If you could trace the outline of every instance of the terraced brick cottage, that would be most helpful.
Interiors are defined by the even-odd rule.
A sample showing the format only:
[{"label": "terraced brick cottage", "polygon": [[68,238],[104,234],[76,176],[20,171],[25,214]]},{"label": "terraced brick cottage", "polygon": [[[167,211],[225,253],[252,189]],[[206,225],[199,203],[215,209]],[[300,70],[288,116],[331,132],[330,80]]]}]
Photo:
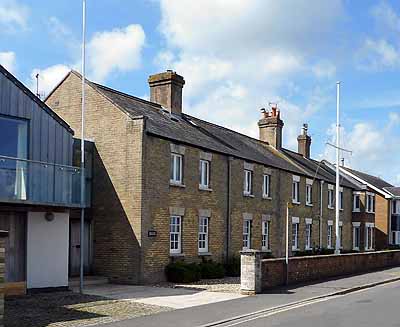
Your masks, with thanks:
[{"label": "terraced brick cottage", "polygon": [[346,167],[341,167],[341,172],[343,175],[353,179],[363,185],[364,192],[356,192],[354,195],[353,206],[354,216],[353,220],[357,221],[361,228],[361,247],[366,250],[378,249],[376,250],[387,249],[389,245],[400,245],[400,225],[399,188],[378,177]]},{"label": "terraced brick cottage", "polygon": [[79,187],[80,169],[72,167],[73,131],[60,117],[34,95],[20,82],[4,68],[0,65],[0,229],[10,231],[6,243],[5,276],[7,294],[25,293],[26,289],[68,287],[69,233],[69,209],[79,207],[79,193],[74,193]]},{"label": "terraced brick cottage", "polygon": [[[277,108],[264,112],[259,122],[260,139],[254,139],[182,112],[182,93],[185,80],[175,72],[167,71],[149,77],[150,101],[145,100],[87,81],[87,106],[86,135],[94,142],[91,223],[93,254],[92,273],[107,276],[113,281],[132,283],[151,282],[164,279],[164,267],[172,260],[199,261],[205,258],[221,262],[247,248],[258,249],[276,257],[284,255],[286,212],[288,202],[292,204],[290,211],[291,254],[301,251],[309,251],[317,247],[331,248],[335,242],[333,229],[334,211],[334,172],[320,162],[310,159],[311,140],[305,129],[299,137],[299,154],[282,148],[283,121]],[[72,70],[47,98],[46,103],[72,127],[80,138],[81,76]],[[352,195],[355,185],[344,179],[341,188],[342,196],[340,216],[341,243],[344,250],[352,250]]]}]

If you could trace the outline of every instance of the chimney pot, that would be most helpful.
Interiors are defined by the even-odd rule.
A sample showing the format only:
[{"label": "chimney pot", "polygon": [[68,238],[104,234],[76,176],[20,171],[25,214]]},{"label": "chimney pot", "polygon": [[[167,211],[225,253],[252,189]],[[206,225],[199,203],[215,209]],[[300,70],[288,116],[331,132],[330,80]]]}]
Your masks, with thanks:
[{"label": "chimney pot", "polygon": [[282,149],[282,131],[284,124],[280,117],[280,111],[278,110],[276,105],[273,105],[270,112],[265,112],[262,118],[258,121],[259,131],[259,139],[264,142],[266,142],[277,149]]},{"label": "chimney pot", "polygon": [[178,114],[182,114],[182,92],[185,81],[183,77],[179,75],[175,72],[171,70],[166,70],[168,71],[158,74],[152,75],[148,78],[148,82],[150,87],[150,101],[154,102],[166,108],[172,113]]}]

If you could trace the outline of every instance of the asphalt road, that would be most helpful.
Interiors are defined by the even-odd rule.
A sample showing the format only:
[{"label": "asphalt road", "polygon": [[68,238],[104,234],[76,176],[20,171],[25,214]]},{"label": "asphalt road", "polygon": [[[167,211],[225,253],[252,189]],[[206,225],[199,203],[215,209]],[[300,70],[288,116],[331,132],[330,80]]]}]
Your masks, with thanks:
[{"label": "asphalt road", "polygon": [[373,327],[377,326],[382,327],[400,326],[400,282],[392,283],[337,297],[324,299],[320,301],[289,309],[285,311],[267,313],[265,316],[257,316],[249,317],[245,319],[220,325],[220,327],[253,327],[278,326],[283,327],[287,326],[306,327],[314,326],[335,327]]}]

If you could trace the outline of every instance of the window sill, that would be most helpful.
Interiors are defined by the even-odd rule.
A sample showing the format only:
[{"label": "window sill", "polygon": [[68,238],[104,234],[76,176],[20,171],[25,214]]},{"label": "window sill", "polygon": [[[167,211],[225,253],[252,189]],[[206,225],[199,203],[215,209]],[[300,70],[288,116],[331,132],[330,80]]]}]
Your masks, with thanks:
[{"label": "window sill", "polygon": [[351,250],[356,251],[360,251],[360,249],[358,248],[354,248]]},{"label": "window sill", "polygon": [[305,250],[306,251],[311,251],[314,249],[310,247],[306,247]]},{"label": "window sill", "polygon": [[292,246],[292,252],[300,251],[300,249],[298,248],[293,248]]},{"label": "window sill", "polygon": [[204,186],[200,186],[199,184],[199,190],[202,191],[211,192],[214,191],[210,188]]},{"label": "window sill", "polygon": [[268,196],[263,196],[262,199],[267,200],[272,200],[272,197]]},{"label": "window sill", "polygon": [[360,213],[360,210],[354,210],[351,212],[356,213]]},{"label": "window sill", "polygon": [[183,257],[186,255],[183,253],[170,253],[169,256],[172,257]]},{"label": "window sill", "polygon": [[328,205],[328,209],[332,210],[336,209],[333,207],[329,207]]},{"label": "window sill", "polygon": [[243,196],[246,197],[254,198],[255,196],[253,194],[243,193]]},{"label": "window sill", "polygon": [[272,252],[271,249],[266,249],[262,248],[261,251],[261,252],[266,253],[271,253]]},{"label": "window sill", "polygon": [[212,253],[210,252],[198,252],[198,256],[212,256]]},{"label": "window sill", "polygon": [[292,204],[300,205],[301,203],[298,201],[292,200]]},{"label": "window sill", "polygon": [[175,187],[184,188],[186,187],[185,184],[175,182],[171,181],[170,182],[170,186]]},{"label": "window sill", "polygon": [[313,207],[313,203],[306,203],[306,206]]}]

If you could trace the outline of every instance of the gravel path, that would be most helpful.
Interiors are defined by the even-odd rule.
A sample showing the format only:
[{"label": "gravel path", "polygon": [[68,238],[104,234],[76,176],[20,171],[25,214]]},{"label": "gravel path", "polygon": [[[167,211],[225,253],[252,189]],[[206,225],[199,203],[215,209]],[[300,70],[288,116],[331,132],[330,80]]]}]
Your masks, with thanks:
[{"label": "gravel path", "polygon": [[200,289],[209,291],[213,292],[236,293],[240,293],[240,277],[228,277],[221,279],[204,279],[194,283],[186,284],[166,282],[159,283],[154,285],[156,287],[183,288],[196,289]]},{"label": "gravel path", "polygon": [[171,310],[170,308],[125,301],[112,300],[98,296],[86,295],[70,292],[58,292],[56,293],[50,293],[11,298],[6,300],[5,305],[5,326],[10,327],[68,327],[89,326],[143,316]]}]

